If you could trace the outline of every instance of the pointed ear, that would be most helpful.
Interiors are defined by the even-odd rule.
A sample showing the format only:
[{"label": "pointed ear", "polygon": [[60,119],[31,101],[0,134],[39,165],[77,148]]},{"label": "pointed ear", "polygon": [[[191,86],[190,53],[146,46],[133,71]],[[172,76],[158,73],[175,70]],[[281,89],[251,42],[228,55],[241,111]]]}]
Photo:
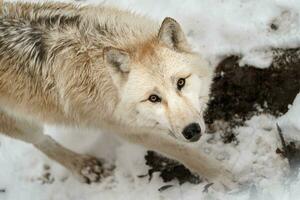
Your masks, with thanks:
[{"label": "pointed ear", "polygon": [[128,53],[126,51],[112,47],[105,47],[103,50],[103,57],[105,65],[108,69],[113,80],[117,86],[121,86],[122,81],[126,80],[127,76],[130,71],[130,57]]},{"label": "pointed ear", "polygon": [[188,50],[189,48],[188,44],[183,31],[182,30],[178,22],[173,19],[169,17],[166,17],[163,21],[159,31],[158,37],[160,42],[164,43],[166,45],[170,48],[177,50]]}]

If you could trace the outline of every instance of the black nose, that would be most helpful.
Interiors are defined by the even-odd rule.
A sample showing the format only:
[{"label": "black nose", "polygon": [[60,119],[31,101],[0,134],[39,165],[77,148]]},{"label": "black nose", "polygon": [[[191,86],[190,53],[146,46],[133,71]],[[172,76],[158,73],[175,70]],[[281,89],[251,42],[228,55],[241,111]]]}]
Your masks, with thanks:
[{"label": "black nose", "polygon": [[199,124],[197,123],[192,123],[190,124],[184,128],[183,132],[182,133],[184,137],[188,140],[192,142],[198,141],[200,139],[201,135],[201,129]]}]

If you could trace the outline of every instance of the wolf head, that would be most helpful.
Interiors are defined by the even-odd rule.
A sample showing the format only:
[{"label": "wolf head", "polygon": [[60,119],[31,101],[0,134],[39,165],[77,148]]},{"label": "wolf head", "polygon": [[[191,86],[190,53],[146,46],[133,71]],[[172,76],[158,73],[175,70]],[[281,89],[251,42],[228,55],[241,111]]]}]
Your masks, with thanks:
[{"label": "wolf head", "polygon": [[110,47],[104,49],[104,60],[114,83],[119,93],[119,101],[116,112],[119,117],[124,124],[141,129],[150,129],[156,131],[160,131],[164,134],[168,134],[180,140],[192,142],[199,140],[201,134],[205,132],[205,127],[203,115],[208,99],[212,76],[212,71],[207,62],[195,53],[191,52],[183,32],[179,24],[174,20],[170,18],[166,18],[163,22],[156,36],[148,41],[141,44],[134,50],[123,50]]}]

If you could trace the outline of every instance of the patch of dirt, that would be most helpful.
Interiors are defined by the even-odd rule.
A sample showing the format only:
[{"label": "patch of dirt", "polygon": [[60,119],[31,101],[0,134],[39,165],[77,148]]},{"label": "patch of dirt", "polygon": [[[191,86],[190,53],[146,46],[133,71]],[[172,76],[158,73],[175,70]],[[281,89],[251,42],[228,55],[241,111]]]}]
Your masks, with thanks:
[{"label": "patch of dirt", "polygon": [[[213,133],[221,129],[224,133],[223,142],[226,143],[238,142],[232,129],[237,126],[243,125],[244,121],[259,113],[268,113],[276,116],[280,116],[288,111],[288,107],[293,101],[300,90],[300,49],[273,49],[274,58],[272,64],[269,68],[263,69],[256,68],[252,66],[239,67],[239,57],[234,55],[226,58],[217,66],[212,89],[211,97],[205,117],[209,132]],[[145,157],[146,163],[150,168],[148,174],[150,178],[154,172],[160,172],[160,175],[164,181],[169,181],[176,179],[181,183],[189,182],[197,184],[202,181],[198,177],[194,175],[182,165],[177,162],[161,156],[153,152],[149,151]],[[300,165],[300,151],[291,143],[287,145],[287,150],[291,166],[295,166],[298,169]],[[215,124],[226,124],[220,126]]]},{"label": "patch of dirt", "polygon": [[230,123],[232,125],[239,125],[244,121],[248,119],[255,114],[261,112],[279,116],[287,112],[288,108],[300,90],[300,49],[281,50],[277,49],[274,52],[274,61],[270,68],[265,69],[261,69],[250,66],[239,67],[238,62],[240,57],[234,56],[228,57],[221,62],[216,69],[215,77],[212,87],[211,102],[210,100],[206,116],[206,123],[211,124],[216,120],[223,120]]},{"label": "patch of dirt", "polygon": [[160,172],[160,176],[163,180],[164,182],[168,182],[174,179],[179,181],[179,185],[187,182],[195,184],[201,183],[201,179],[196,175],[191,173],[188,169],[178,162],[177,161],[166,158],[157,153],[152,151],[148,151],[145,157],[146,163],[146,164],[150,166],[152,168],[148,171],[149,179],[150,181],[154,172]]}]

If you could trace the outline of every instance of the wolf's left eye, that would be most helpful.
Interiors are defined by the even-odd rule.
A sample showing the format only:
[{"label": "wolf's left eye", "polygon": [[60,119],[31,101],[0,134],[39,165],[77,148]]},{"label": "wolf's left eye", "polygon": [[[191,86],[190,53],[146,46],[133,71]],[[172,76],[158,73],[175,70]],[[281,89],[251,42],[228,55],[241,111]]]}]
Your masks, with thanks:
[{"label": "wolf's left eye", "polygon": [[185,86],[185,79],[184,78],[180,78],[177,82],[177,89],[180,90]]}]

